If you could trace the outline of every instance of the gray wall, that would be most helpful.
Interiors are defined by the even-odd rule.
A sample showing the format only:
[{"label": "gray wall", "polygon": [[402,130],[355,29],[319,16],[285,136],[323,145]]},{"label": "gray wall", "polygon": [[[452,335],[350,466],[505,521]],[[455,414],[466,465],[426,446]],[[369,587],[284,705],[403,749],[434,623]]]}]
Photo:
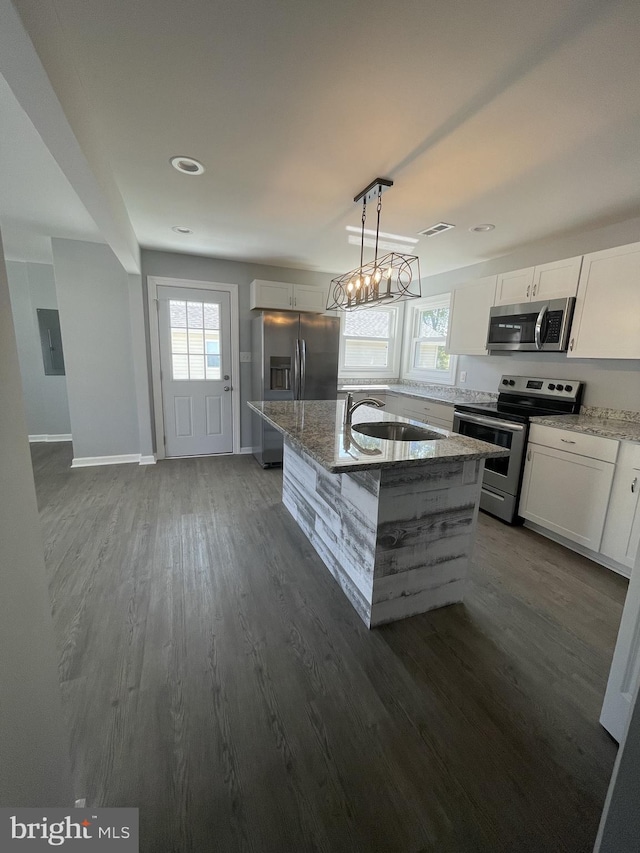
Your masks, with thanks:
[{"label": "gray wall", "polygon": [[29,435],[67,435],[71,432],[66,377],[45,375],[36,312],[38,308],[58,308],[53,266],[45,264],[8,261],[6,265],[23,389],[28,431]]},{"label": "gray wall", "polygon": [[57,239],[52,239],[52,247],[66,369],[72,435],[75,458],[141,453],[140,449],[132,342],[131,309],[128,276],[109,247],[103,244]]},{"label": "gray wall", "polygon": [[[569,359],[565,354],[540,354],[514,353],[483,357],[461,356],[458,360],[458,378],[461,371],[467,371],[467,382],[463,387],[477,390],[496,391],[501,374],[508,373],[583,380],[587,382],[584,405],[640,411],[640,360],[626,360]],[[422,279],[423,295],[432,295],[450,290],[456,286],[477,278],[584,254],[638,241],[640,237],[640,218],[634,218],[614,225],[533,244],[525,249],[485,262]]]},{"label": "gray wall", "polygon": [[68,741],[64,724],[58,679],[58,663],[48,596],[43,551],[30,456],[17,350],[12,321],[8,287],[0,239],[0,467],[3,487],[0,491],[0,722],[0,807],[69,806],[73,804]]},{"label": "gray wall", "polygon": [[[141,255],[142,273],[146,305],[146,276],[156,276],[239,285],[240,351],[251,351],[251,330],[250,325],[252,314],[249,308],[249,286],[252,280],[261,279],[327,287],[331,276],[327,273],[321,273],[190,255],[147,250],[143,250]],[[240,365],[241,445],[249,448],[252,444],[250,412],[245,403],[251,398],[251,364]]]}]

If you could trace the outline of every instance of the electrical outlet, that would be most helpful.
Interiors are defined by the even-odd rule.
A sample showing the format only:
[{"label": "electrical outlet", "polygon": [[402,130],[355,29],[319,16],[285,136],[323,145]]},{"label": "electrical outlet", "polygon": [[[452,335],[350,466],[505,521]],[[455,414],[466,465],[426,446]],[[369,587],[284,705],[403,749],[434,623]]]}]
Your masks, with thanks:
[{"label": "electrical outlet", "polygon": [[461,384],[466,382],[467,376],[467,372],[465,371],[461,371],[459,375],[459,380]]},{"label": "electrical outlet", "polygon": [[252,359],[251,356],[251,352],[240,352],[240,362],[243,363],[250,363]]}]

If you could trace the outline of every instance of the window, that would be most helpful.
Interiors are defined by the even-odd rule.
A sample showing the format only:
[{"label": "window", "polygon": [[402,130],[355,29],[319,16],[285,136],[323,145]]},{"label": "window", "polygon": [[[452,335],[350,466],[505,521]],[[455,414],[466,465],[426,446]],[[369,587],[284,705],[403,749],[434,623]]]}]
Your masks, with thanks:
[{"label": "window", "polygon": [[187,301],[170,300],[170,332],[173,380],[217,380],[221,379],[220,362],[220,310],[218,304]]},{"label": "window", "polygon": [[358,309],[342,314],[340,358],[340,375],[345,376],[353,376],[389,378],[398,376],[398,348],[396,344],[396,329],[400,327],[401,308],[395,307]]},{"label": "window", "polygon": [[446,348],[450,308],[450,294],[439,295],[413,302],[408,306],[405,326],[403,376],[409,378],[413,378],[445,384],[455,384],[455,375],[456,357],[448,354]]}]

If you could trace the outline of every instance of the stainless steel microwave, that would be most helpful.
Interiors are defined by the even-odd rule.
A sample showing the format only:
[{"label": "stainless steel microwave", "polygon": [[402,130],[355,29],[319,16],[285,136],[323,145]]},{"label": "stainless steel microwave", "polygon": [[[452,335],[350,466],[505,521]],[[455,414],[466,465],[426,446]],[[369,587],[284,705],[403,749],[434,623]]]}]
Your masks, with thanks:
[{"label": "stainless steel microwave", "polygon": [[569,333],[575,305],[575,296],[552,300],[493,307],[490,311],[487,345],[488,351],[566,351],[568,347]]}]

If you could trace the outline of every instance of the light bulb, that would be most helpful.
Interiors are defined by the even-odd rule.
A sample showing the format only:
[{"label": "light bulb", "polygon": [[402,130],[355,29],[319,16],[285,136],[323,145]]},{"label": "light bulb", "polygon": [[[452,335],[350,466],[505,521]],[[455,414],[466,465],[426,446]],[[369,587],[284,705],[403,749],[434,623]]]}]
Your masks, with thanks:
[{"label": "light bulb", "polygon": [[365,277],[364,282],[366,286],[370,286],[369,285],[371,281],[371,277],[368,275],[366,276]]},{"label": "light bulb", "polygon": [[389,267],[386,272],[386,277],[390,280],[392,276],[392,272],[393,272],[391,267]]},{"label": "light bulb", "polygon": [[347,290],[349,293],[352,292],[353,288],[353,283],[354,282],[350,281],[347,286]]},{"label": "light bulb", "polygon": [[355,284],[356,290],[358,290],[359,289],[361,285],[361,281],[360,278],[357,278]]},{"label": "light bulb", "polygon": [[376,283],[380,282],[382,276],[381,272],[379,268],[376,268],[373,278]]}]

